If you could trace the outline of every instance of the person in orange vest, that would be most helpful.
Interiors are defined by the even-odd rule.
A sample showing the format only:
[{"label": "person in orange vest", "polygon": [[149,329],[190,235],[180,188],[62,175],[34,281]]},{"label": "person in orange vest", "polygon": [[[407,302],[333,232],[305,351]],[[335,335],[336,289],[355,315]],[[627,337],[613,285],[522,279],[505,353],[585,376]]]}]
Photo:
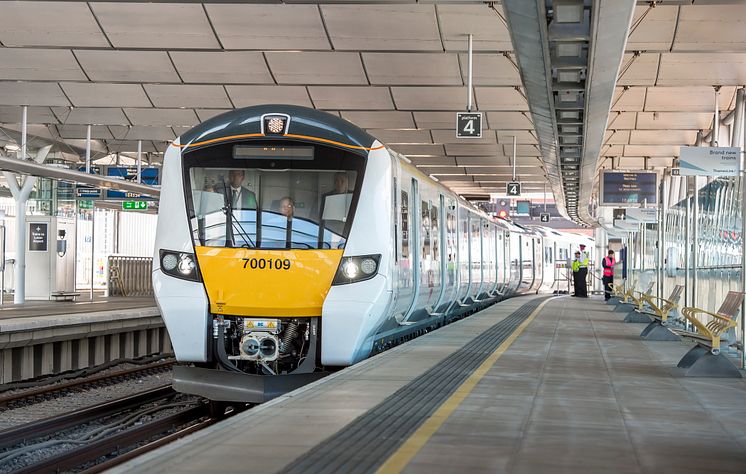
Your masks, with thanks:
[{"label": "person in orange vest", "polygon": [[604,297],[607,302],[611,297],[611,285],[613,281],[614,267],[617,263],[615,259],[613,250],[609,250],[607,256],[603,258],[602,263],[603,271],[603,275],[602,279],[604,288]]}]

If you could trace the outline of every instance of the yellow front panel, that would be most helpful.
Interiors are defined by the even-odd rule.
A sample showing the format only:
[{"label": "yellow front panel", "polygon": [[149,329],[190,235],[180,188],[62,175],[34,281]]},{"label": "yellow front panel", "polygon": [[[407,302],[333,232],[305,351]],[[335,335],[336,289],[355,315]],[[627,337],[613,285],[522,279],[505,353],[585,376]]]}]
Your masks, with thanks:
[{"label": "yellow front panel", "polygon": [[209,298],[211,312],[218,314],[249,316],[305,317],[320,316],[323,303],[328,292],[342,256],[343,250],[262,250],[239,248],[195,247],[197,260]]}]

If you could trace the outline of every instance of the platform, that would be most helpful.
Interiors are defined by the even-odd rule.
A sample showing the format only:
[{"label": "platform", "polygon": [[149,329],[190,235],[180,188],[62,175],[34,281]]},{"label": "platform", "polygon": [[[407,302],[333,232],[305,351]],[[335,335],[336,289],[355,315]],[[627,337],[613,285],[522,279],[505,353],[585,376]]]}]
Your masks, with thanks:
[{"label": "platform", "polygon": [[109,298],[83,302],[35,302],[0,308],[0,383],[16,382],[44,375],[85,368],[106,363],[111,361],[161,353],[172,353],[171,344],[159,311],[152,298]]},{"label": "platform", "polygon": [[[626,324],[599,299],[524,297],[503,302],[468,318],[410,342],[262,406],[253,409],[126,464],[114,472],[245,472],[247,465],[260,472],[492,472],[534,473],[539,472],[742,472],[746,462],[746,426],[741,422],[746,414],[746,380],[684,379],[675,366],[691,344],[676,342],[643,342],[638,337],[642,325]],[[527,303],[528,322],[512,321],[519,329],[506,335],[494,332]],[[480,335],[488,330],[492,340],[507,337],[498,350],[464,351],[464,346],[489,345]],[[539,312],[530,308],[545,302]]]}]

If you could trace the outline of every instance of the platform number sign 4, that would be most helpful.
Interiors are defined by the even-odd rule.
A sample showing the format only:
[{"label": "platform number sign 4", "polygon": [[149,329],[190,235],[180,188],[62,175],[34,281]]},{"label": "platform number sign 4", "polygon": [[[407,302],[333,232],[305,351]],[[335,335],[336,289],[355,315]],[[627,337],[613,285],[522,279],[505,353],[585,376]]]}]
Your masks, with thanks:
[{"label": "platform number sign 4", "polygon": [[457,134],[457,138],[482,138],[482,112],[457,112],[457,122],[456,126]]},{"label": "platform number sign 4", "polygon": [[520,196],[521,194],[521,183],[519,182],[508,182],[506,188],[506,194],[509,196]]},{"label": "platform number sign 4", "polygon": [[548,213],[541,213],[540,216],[540,220],[542,223],[546,223],[550,222],[550,214]]}]

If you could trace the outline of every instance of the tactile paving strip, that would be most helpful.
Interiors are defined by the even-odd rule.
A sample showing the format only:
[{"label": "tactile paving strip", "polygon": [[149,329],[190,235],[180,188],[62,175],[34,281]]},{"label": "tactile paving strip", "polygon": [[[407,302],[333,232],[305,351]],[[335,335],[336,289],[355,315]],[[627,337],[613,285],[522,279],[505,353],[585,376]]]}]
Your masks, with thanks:
[{"label": "tactile paving strip", "polygon": [[525,304],[478,336],[469,343],[388,397],[379,404],[290,464],[281,472],[302,474],[323,472],[372,473],[389,458],[399,447],[472,373],[538,307],[546,298],[536,298]]}]

